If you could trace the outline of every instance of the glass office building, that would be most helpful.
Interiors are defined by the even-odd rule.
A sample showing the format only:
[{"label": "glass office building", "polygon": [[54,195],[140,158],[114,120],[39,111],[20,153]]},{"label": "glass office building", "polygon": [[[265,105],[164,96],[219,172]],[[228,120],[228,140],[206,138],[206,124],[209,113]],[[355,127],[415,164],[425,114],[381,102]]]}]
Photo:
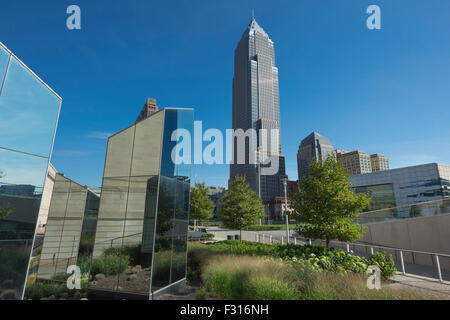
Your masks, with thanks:
[{"label": "glass office building", "polygon": [[[190,148],[192,144],[193,120],[193,110],[165,108],[110,137],[108,143],[102,186],[102,191],[94,247],[91,273],[92,279],[89,284],[88,293],[90,299],[151,299],[176,286],[185,284],[189,201],[190,189],[190,167],[191,159]],[[178,139],[189,145],[189,149],[180,149]],[[190,160],[183,162],[173,161],[172,155]],[[183,132],[190,135],[180,137]],[[105,269],[105,265],[112,266]]]},{"label": "glass office building", "polygon": [[398,211],[399,217],[410,217],[411,204],[444,199],[450,196],[450,166],[436,163],[419,165],[407,167],[350,176],[349,178],[356,193],[366,193],[373,197],[369,210],[397,207],[405,208]]},{"label": "glass office building", "polygon": [[42,192],[50,157],[62,99],[0,42],[0,299],[22,299],[38,216]]},{"label": "glass office building", "polygon": [[66,274],[68,266],[78,264],[78,260],[85,260],[90,261],[93,247],[93,240],[98,211],[99,196],[91,191],[86,186],[82,186],[60,174],[57,174],[54,183],[42,249],[37,276],[38,279],[53,280],[57,275]]}]

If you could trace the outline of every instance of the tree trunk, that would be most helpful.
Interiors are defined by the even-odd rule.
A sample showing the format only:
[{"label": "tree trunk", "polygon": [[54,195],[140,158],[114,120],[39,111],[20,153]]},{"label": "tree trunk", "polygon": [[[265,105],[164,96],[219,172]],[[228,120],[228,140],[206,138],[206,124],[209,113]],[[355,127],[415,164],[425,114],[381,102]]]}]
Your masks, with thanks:
[{"label": "tree trunk", "polygon": [[329,238],[326,238],[326,247],[329,247],[329,242],[330,242]]},{"label": "tree trunk", "polygon": [[240,242],[242,242],[242,227],[240,230]]}]

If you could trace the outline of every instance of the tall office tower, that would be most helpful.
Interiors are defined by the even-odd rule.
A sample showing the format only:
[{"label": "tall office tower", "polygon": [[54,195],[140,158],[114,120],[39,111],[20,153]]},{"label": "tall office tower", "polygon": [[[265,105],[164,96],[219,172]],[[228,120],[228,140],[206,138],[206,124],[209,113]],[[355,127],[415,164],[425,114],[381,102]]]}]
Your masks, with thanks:
[{"label": "tall office tower", "polygon": [[341,161],[342,168],[347,171],[349,175],[361,174],[370,173],[372,172],[371,157],[363,151],[357,150],[350,152],[342,152],[340,153],[336,152],[337,156],[337,159]]},{"label": "tall office tower", "polygon": [[135,122],[136,123],[143,120],[147,118],[151,115],[159,110],[158,105],[157,107],[156,99],[150,98],[148,98]]},{"label": "tall office tower", "polygon": [[371,161],[372,172],[389,170],[389,159],[387,158],[382,154],[373,154],[369,156]]},{"label": "tall office tower", "polygon": [[[241,129],[246,132],[250,129],[260,132],[267,130],[267,144],[255,133],[250,141],[245,138],[245,162],[238,164],[238,140],[233,141],[233,156],[234,162],[230,166],[230,181],[239,176],[245,176],[251,188],[262,197],[263,202],[270,202],[277,196],[284,195],[280,180],[285,177],[285,164],[284,157],[281,153],[280,128],[280,115],[278,81],[278,69],[275,63],[274,43],[267,34],[258,24],[255,19],[252,19],[235,49],[232,106],[232,126],[234,130]],[[279,162],[278,171],[274,174],[268,175],[262,162],[269,157],[275,157]],[[277,132],[272,130],[279,130],[275,140],[270,135]],[[254,158],[258,159],[252,162]]]},{"label": "tall office tower", "polygon": [[324,161],[331,155],[334,154],[334,149],[329,139],[323,136],[316,132],[312,132],[312,133],[302,140],[298,150],[297,156],[298,174],[299,178],[299,182],[303,179],[309,176],[309,169],[315,158]]}]

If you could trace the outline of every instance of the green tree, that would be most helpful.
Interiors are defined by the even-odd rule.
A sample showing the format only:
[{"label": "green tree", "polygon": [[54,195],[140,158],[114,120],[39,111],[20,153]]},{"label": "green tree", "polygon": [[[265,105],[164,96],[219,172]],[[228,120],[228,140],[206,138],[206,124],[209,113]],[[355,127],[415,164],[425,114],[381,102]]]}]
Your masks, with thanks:
[{"label": "green tree", "polygon": [[242,229],[248,227],[257,223],[259,219],[264,217],[265,214],[261,199],[259,197],[249,186],[246,182],[244,177],[236,177],[236,179],[231,183],[229,191],[224,195],[220,201],[219,219],[221,220],[224,226],[233,229],[239,229],[240,231],[241,241],[242,239]]},{"label": "green tree", "polygon": [[[4,207],[0,207],[0,219],[5,219],[14,211],[6,206]],[[0,170],[0,179],[6,176],[7,175],[3,172],[5,171]],[[0,191],[0,196],[1,194],[1,189]]]},{"label": "green tree", "polygon": [[362,210],[368,206],[371,200],[368,196],[362,194],[356,195],[351,188],[351,183],[348,179],[348,175],[342,168],[340,162],[333,156],[329,156],[326,161],[315,160],[310,168],[310,176],[304,179],[300,182],[298,191],[290,196],[290,205],[294,212],[292,216],[298,223],[296,229],[299,234],[311,239],[325,239],[327,247],[331,239],[337,239],[340,241],[353,242],[359,239],[364,232],[364,228],[355,222],[355,218],[360,214]]},{"label": "green tree", "polygon": [[209,197],[207,188],[205,187],[205,183],[196,183],[194,187],[191,187],[190,202],[190,218],[194,219],[195,222],[201,219],[207,219],[211,218],[213,213],[214,205],[213,201]]}]

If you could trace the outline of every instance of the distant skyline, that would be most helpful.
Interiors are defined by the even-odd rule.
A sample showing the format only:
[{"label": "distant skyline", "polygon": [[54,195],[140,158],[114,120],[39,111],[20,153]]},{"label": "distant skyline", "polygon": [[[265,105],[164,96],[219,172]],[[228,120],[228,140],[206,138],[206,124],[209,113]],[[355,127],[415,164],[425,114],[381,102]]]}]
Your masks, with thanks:
[{"label": "distant skyline", "polygon": [[[214,127],[223,131],[231,127],[233,62],[235,46],[252,17],[253,7],[256,20],[276,44],[276,63],[279,68],[279,82],[282,150],[286,158],[286,172],[291,180],[297,180],[297,151],[301,140],[314,131],[329,138],[335,148],[350,151],[360,149],[368,154],[381,153],[390,159],[391,168],[436,162],[450,164],[450,21],[450,2],[446,0],[425,1],[365,1],[339,0],[227,1],[193,0],[188,2],[172,1],[92,1],[82,0],[71,3],[57,0],[33,2],[19,0],[0,3],[0,40],[62,97],[63,101],[55,142],[52,161],[57,170],[82,185],[101,186],[107,137],[133,124],[147,98],[156,98],[160,107],[195,107],[195,119],[203,121],[204,130]],[[192,178],[212,186],[227,186],[229,165],[193,165]],[[66,7],[76,3],[82,10],[81,30],[67,30],[66,25]],[[366,7],[376,3],[381,9],[382,30],[368,30],[366,26]]]}]

